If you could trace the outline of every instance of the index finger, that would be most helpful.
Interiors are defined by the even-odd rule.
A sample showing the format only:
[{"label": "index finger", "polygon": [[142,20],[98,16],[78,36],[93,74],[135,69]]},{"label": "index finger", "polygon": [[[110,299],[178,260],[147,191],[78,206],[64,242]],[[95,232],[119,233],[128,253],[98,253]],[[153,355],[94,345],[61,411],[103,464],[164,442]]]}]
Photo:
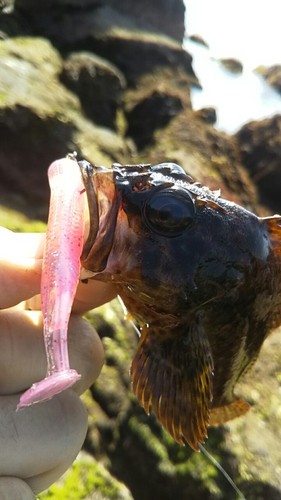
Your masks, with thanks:
[{"label": "index finger", "polygon": [[0,253],[0,259],[16,259],[20,260],[26,258],[30,258],[42,260],[46,236],[45,233],[16,233],[7,229],[3,227],[0,227],[0,238],[1,242]]},{"label": "index finger", "polygon": [[[1,241],[0,254],[0,308],[7,308],[15,305],[40,293],[40,286],[43,254],[45,241],[45,234],[41,233],[14,233],[4,228],[0,228],[0,237]],[[79,282],[73,308],[74,312],[82,314],[89,310],[113,299],[116,295],[116,291],[113,285],[91,280],[86,284]]]}]

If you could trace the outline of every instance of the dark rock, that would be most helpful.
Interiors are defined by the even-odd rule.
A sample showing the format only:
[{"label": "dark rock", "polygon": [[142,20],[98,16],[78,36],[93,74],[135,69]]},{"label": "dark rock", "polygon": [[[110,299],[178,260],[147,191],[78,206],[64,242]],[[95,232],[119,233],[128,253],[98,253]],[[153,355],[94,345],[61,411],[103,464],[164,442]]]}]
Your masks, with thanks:
[{"label": "dark rock", "polygon": [[14,0],[0,0],[0,11],[4,13],[9,13],[12,9],[13,11]]},{"label": "dark rock", "polygon": [[28,27],[34,35],[47,37],[61,51],[81,50],[94,52],[115,64],[124,74],[129,83],[135,83],[139,76],[154,71],[159,67],[181,66],[195,84],[198,83],[191,64],[192,58],[181,46],[184,31],[177,23],[178,18],[183,25],[184,6],[182,0],[172,1],[158,0],[154,3],[147,0],[136,2],[129,0],[125,2],[107,1],[102,2],[95,0],[82,2],[78,1],[61,1],[55,2],[51,0],[39,3],[34,0],[25,1],[17,0],[15,4],[15,11],[24,24],[28,18]]},{"label": "dark rock", "polygon": [[125,150],[125,145],[121,138],[108,130],[96,127],[81,116],[81,109],[78,98],[64,87],[59,81],[58,76],[62,68],[62,62],[58,54],[47,41],[39,39],[18,38],[0,42],[0,135],[1,139],[0,160],[1,185],[0,190],[2,201],[10,206],[13,199],[13,193],[21,196],[20,208],[35,217],[46,217],[49,193],[46,171],[50,163],[56,158],[64,157],[69,151],[76,150],[81,155],[99,163],[111,163],[113,158],[120,162]]},{"label": "dark rock", "polygon": [[23,17],[14,11],[14,6],[15,0],[0,0],[0,38],[4,39],[10,36],[21,36],[29,35],[29,26],[27,20],[22,18]]},{"label": "dark rock", "polygon": [[122,97],[122,94],[126,85],[125,80],[121,72],[115,67],[107,61],[100,58],[90,53],[82,52],[70,54],[64,63],[62,72],[60,78],[62,83],[79,97],[84,112],[87,117],[95,123],[112,129],[116,129],[116,113]]},{"label": "dark rock", "polygon": [[219,61],[223,67],[229,71],[230,72],[235,74],[239,74],[243,72],[243,67],[242,63],[238,60],[234,58],[220,58]]},{"label": "dark rock", "polygon": [[242,204],[253,212],[257,207],[256,191],[240,162],[239,152],[235,140],[226,133],[218,131],[211,125],[200,121],[193,110],[184,109],[164,130],[159,131],[154,134],[154,144],[137,158],[140,163],[144,163],[144,158],[149,159],[150,163],[157,164],[164,160],[174,162],[182,166],[194,179],[214,190],[221,188],[222,196],[237,203]]},{"label": "dark rock", "polygon": [[[63,16],[82,14],[77,20],[78,24],[84,19],[83,26],[85,27],[87,16],[92,16],[95,10],[99,19],[97,25],[105,32],[107,27],[114,31],[114,27],[135,27],[136,31],[140,31],[153,33],[157,32],[162,33],[181,42],[184,34],[184,16],[185,8],[183,0],[146,0],[137,1],[131,0],[41,0],[39,4],[37,0],[15,0],[15,9],[34,21],[34,26],[38,26],[35,19],[42,21],[45,15],[46,20],[45,29],[54,28],[56,14]],[[74,22],[75,32],[78,27]]]},{"label": "dark rock", "polygon": [[209,48],[209,46],[203,38],[203,37],[197,34],[193,34],[188,36],[188,39],[193,42],[206,47],[207,48]]},{"label": "dark rock", "polygon": [[212,124],[216,123],[217,119],[217,113],[215,108],[213,107],[204,107],[194,112],[194,116],[207,123]]},{"label": "dark rock", "polygon": [[134,140],[139,149],[141,149],[153,141],[155,131],[164,127],[177,115],[186,107],[191,107],[189,82],[183,73],[177,74],[167,71],[158,75],[155,75],[141,79],[137,89],[126,93],[124,104],[124,110],[127,123],[127,135]]},{"label": "dark rock", "polygon": [[281,93],[281,65],[274,65],[270,67],[262,66],[260,66],[255,69],[255,72],[261,75],[265,79],[267,83],[280,93]]},{"label": "dark rock", "polygon": [[260,121],[253,121],[243,126],[236,135],[241,152],[241,158],[251,177],[258,187],[260,193],[261,201],[276,212],[281,213],[281,199],[280,195],[281,191],[281,115],[279,114],[271,118]]}]

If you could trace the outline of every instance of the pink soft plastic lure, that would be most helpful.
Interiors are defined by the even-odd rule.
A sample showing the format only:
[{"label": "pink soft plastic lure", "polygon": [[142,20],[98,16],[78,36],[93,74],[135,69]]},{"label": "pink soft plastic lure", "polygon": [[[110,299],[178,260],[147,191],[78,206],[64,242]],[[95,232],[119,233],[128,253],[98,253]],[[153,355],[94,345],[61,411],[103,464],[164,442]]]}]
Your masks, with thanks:
[{"label": "pink soft plastic lure", "polygon": [[41,289],[41,301],[44,329],[44,337],[47,359],[47,374],[44,379],[32,385],[21,397],[17,409],[50,399],[56,394],[73,385],[80,377],[76,370],[70,369],[67,342],[67,332],[70,313],[80,274],[80,257],[83,246],[84,218],[85,194],[80,169],[76,161],[69,159],[56,160],[49,168],[48,174],[51,191],[51,199],[45,250],[43,258]]}]

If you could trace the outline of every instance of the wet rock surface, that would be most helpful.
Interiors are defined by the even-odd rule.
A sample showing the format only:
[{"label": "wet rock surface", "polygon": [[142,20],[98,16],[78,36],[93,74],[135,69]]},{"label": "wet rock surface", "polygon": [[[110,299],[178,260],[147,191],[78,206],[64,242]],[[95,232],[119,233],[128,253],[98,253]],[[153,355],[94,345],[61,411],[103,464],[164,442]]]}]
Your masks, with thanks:
[{"label": "wet rock surface", "polygon": [[223,58],[219,59],[220,64],[227,70],[232,73],[237,74],[239,74],[243,72],[243,67],[242,63],[238,60],[234,58]]},{"label": "wet rock surface", "polygon": [[253,121],[243,126],[236,135],[239,145],[242,161],[259,190],[261,202],[268,207],[274,212],[281,213],[281,200],[280,196],[281,188],[281,115],[279,114],[271,118],[260,121]]},{"label": "wet rock surface", "polygon": [[262,66],[260,66],[256,68],[255,72],[263,76],[267,83],[275,89],[280,93],[281,93],[281,65],[274,65],[270,67]]},{"label": "wet rock surface", "polygon": [[[138,340],[136,333],[130,324],[122,319],[120,306],[116,300],[110,306],[104,306],[98,311],[89,313],[88,317],[102,337],[106,357],[104,374],[84,398],[89,414],[89,429],[85,444],[86,451],[95,455],[101,462],[105,461],[113,475],[128,486],[135,500],[160,498],[166,500],[177,498],[181,500],[192,499],[236,499],[236,494],[221,473],[200,453],[195,453],[188,447],[183,447],[174,442],[157,421],[154,415],[147,416],[132,394],[128,374],[132,356],[136,350]],[[280,452],[274,444],[274,440],[278,441],[280,432],[280,353],[281,335],[278,329],[265,343],[258,361],[253,369],[239,385],[237,392],[253,406],[249,414],[224,426],[209,429],[209,437],[205,447],[219,462],[235,481],[248,500],[264,499],[268,493],[272,499],[279,500],[281,496],[279,488],[280,473],[278,463]],[[269,467],[264,467],[265,460],[269,460]],[[269,371],[268,359],[271,359]]]},{"label": "wet rock surface", "polygon": [[207,48],[209,48],[209,46],[207,42],[199,35],[197,34],[192,34],[194,35],[189,35],[188,38],[190,40],[193,42],[203,46]]},{"label": "wet rock surface", "polygon": [[113,65],[106,60],[87,52],[72,53],[64,62],[62,71],[60,75],[60,81],[70,90],[78,96],[84,113],[89,119],[99,125],[112,129],[116,129],[116,114],[121,101],[122,95],[126,85],[125,79],[122,73]]},{"label": "wet rock surface", "polygon": [[[15,210],[41,220],[46,220],[49,196],[46,173],[49,163],[75,150],[91,162],[109,167],[112,162],[127,163],[157,163],[165,161],[177,162],[197,181],[214,189],[221,189],[223,196],[261,215],[280,212],[280,154],[281,116],[245,125],[234,137],[219,131],[214,127],[217,112],[212,107],[193,112],[190,96],[191,86],[200,86],[192,67],[192,57],[180,48],[184,29],[184,9],[182,0],[133,1],[55,0],[18,0],[5,3],[0,15],[0,215],[6,226],[21,230],[31,230],[23,215],[16,219]],[[85,487],[78,498],[97,499],[159,499],[236,499],[236,493],[218,470],[201,454],[176,444],[163,430],[153,415],[147,416],[132,395],[129,368],[138,340],[135,330],[122,319],[122,311],[116,302],[88,315],[103,340],[106,356],[105,366],[99,381],[82,397],[89,414],[89,429],[84,448],[84,454],[53,491],[48,492],[41,498],[70,498],[69,491],[80,481]],[[223,427],[210,429],[206,447],[237,483],[248,500],[267,499],[281,500],[280,447],[276,445],[280,440],[280,331],[266,341],[257,364],[240,385],[239,391],[253,406],[249,415]],[[98,481],[92,483],[89,477],[98,477]]]}]

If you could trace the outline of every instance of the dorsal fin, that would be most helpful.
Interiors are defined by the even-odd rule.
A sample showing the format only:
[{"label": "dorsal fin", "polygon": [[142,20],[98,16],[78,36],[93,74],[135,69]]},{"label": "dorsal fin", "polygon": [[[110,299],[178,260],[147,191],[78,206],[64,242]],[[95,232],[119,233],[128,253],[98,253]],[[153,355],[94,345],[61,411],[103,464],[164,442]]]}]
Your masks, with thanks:
[{"label": "dorsal fin", "polygon": [[269,232],[270,231],[281,231],[281,216],[279,215],[275,215],[273,216],[265,217],[261,218],[261,219],[266,226]]},{"label": "dorsal fin", "polygon": [[262,224],[264,224],[269,234],[269,238],[274,248],[274,252],[276,252],[281,258],[281,216],[277,215],[273,215],[275,216],[261,218]]},{"label": "dorsal fin", "polygon": [[215,201],[205,198],[203,199],[199,197],[195,199],[195,203],[197,207],[202,207],[207,205],[208,206],[223,213],[223,214],[227,214],[228,212],[227,210],[217,203]]}]

